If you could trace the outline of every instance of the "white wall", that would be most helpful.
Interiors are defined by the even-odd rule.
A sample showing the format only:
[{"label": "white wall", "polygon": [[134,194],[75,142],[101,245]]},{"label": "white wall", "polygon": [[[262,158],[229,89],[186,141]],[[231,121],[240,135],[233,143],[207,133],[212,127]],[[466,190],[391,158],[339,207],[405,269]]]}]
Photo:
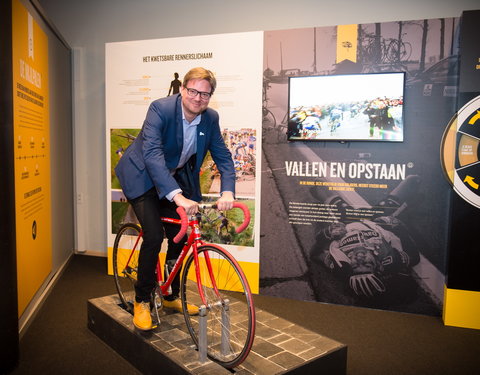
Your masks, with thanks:
[{"label": "white wall", "polygon": [[310,0],[206,0],[202,2],[190,0],[37,0],[70,45],[74,48],[75,74],[74,89],[75,125],[76,200],[77,238],[77,250],[106,255],[106,203],[105,180],[105,43],[111,42],[263,30],[277,30],[321,26],[451,17],[460,17],[463,10],[480,9],[479,0],[362,0],[342,0],[332,1]]}]

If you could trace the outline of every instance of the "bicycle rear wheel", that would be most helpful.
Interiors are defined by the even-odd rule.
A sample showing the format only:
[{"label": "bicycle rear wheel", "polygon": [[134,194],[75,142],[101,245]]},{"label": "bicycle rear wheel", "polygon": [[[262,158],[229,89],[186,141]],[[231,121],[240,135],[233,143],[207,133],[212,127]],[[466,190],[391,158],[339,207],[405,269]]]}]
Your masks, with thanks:
[{"label": "bicycle rear wheel", "polygon": [[263,128],[268,128],[266,129],[273,128],[276,126],[276,119],[272,111],[265,107],[263,107],[262,111],[263,115],[263,118],[262,122]]},{"label": "bicycle rear wheel", "polygon": [[[196,270],[193,253],[185,262],[182,276],[181,295],[186,325],[193,340],[198,348],[200,324],[201,318],[206,322],[207,342],[207,357],[227,368],[233,368],[243,362],[247,356],[252,346],[255,333],[255,313],[252,296],[245,275],[236,260],[225,250],[217,246],[205,245],[198,248],[199,269]],[[187,303],[202,307],[202,302],[197,285],[197,270],[200,274],[201,288],[206,300],[206,317],[202,318],[202,313],[196,316],[189,316],[187,310]],[[208,260],[210,260],[213,282],[209,275]],[[213,288],[215,283],[217,291]]]},{"label": "bicycle rear wheel", "polygon": [[137,279],[138,259],[141,243],[142,245],[141,228],[137,224],[129,223],[123,225],[119,230],[114,241],[113,254],[113,268],[115,283],[123,308],[133,314],[133,306],[135,295],[134,285]]}]

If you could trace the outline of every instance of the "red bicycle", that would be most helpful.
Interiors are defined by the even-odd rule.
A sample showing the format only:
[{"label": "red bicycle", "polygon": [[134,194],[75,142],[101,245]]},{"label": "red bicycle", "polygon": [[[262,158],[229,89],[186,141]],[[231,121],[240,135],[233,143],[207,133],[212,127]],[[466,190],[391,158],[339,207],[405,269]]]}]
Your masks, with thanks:
[{"label": "red bicycle", "polygon": [[[177,208],[180,219],[161,217],[163,223],[179,225],[180,229],[174,240],[177,244],[191,228],[188,238],[172,270],[164,281],[160,257],[157,266],[156,272],[158,284],[152,296],[152,307],[159,322],[158,309],[162,307],[163,297],[170,294],[170,286],[174,278],[182,268],[180,295],[186,324],[189,332],[200,353],[206,349],[206,356],[227,368],[234,368],[244,361],[251,349],[255,334],[255,311],[252,296],[248,282],[239,264],[229,252],[220,246],[202,241],[200,224],[203,208],[215,208],[215,205],[202,205],[199,214],[188,218],[183,208]],[[116,236],[113,249],[113,266],[115,283],[123,307],[133,314],[134,284],[137,278],[138,258],[142,240],[142,231],[140,226],[134,223],[127,223],[120,228]],[[250,213],[247,206],[239,202],[234,202],[234,208],[240,208],[244,214],[243,222],[236,230],[237,234],[241,232],[250,224]],[[196,305],[199,309],[199,314],[195,316],[188,315],[187,304]]]}]

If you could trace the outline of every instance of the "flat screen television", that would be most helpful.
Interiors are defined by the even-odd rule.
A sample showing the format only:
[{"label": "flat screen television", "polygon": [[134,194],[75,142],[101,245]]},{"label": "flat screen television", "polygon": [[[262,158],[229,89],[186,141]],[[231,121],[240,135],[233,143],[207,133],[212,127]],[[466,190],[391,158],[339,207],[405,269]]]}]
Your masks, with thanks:
[{"label": "flat screen television", "polygon": [[404,137],[404,102],[405,72],[390,72],[388,73],[373,73],[317,76],[295,76],[289,77],[288,93],[289,97],[288,111],[289,117],[287,133],[287,139],[291,141],[372,141],[402,142]]}]

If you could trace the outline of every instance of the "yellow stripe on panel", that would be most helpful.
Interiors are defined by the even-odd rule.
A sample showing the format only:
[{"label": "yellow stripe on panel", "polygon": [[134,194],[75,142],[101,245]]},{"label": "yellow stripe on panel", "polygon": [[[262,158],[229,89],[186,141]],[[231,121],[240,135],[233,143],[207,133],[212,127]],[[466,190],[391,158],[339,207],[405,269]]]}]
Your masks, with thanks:
[{"label": "yellow stripe on panel", "polygon": [[351,25],[343,25],[337,26],[337,57],[336,62],[337,64],[345,60],[349,60],[353,62],[357,62],[357,50],[358,40],[357,36],[358,32],[358,24],[353,24]]},{"label": "yellow stripe on panel", "polygon": [[480,329],[480,292],[451,289],[445,288],[443,316],[444,325],[475,329]]}]

